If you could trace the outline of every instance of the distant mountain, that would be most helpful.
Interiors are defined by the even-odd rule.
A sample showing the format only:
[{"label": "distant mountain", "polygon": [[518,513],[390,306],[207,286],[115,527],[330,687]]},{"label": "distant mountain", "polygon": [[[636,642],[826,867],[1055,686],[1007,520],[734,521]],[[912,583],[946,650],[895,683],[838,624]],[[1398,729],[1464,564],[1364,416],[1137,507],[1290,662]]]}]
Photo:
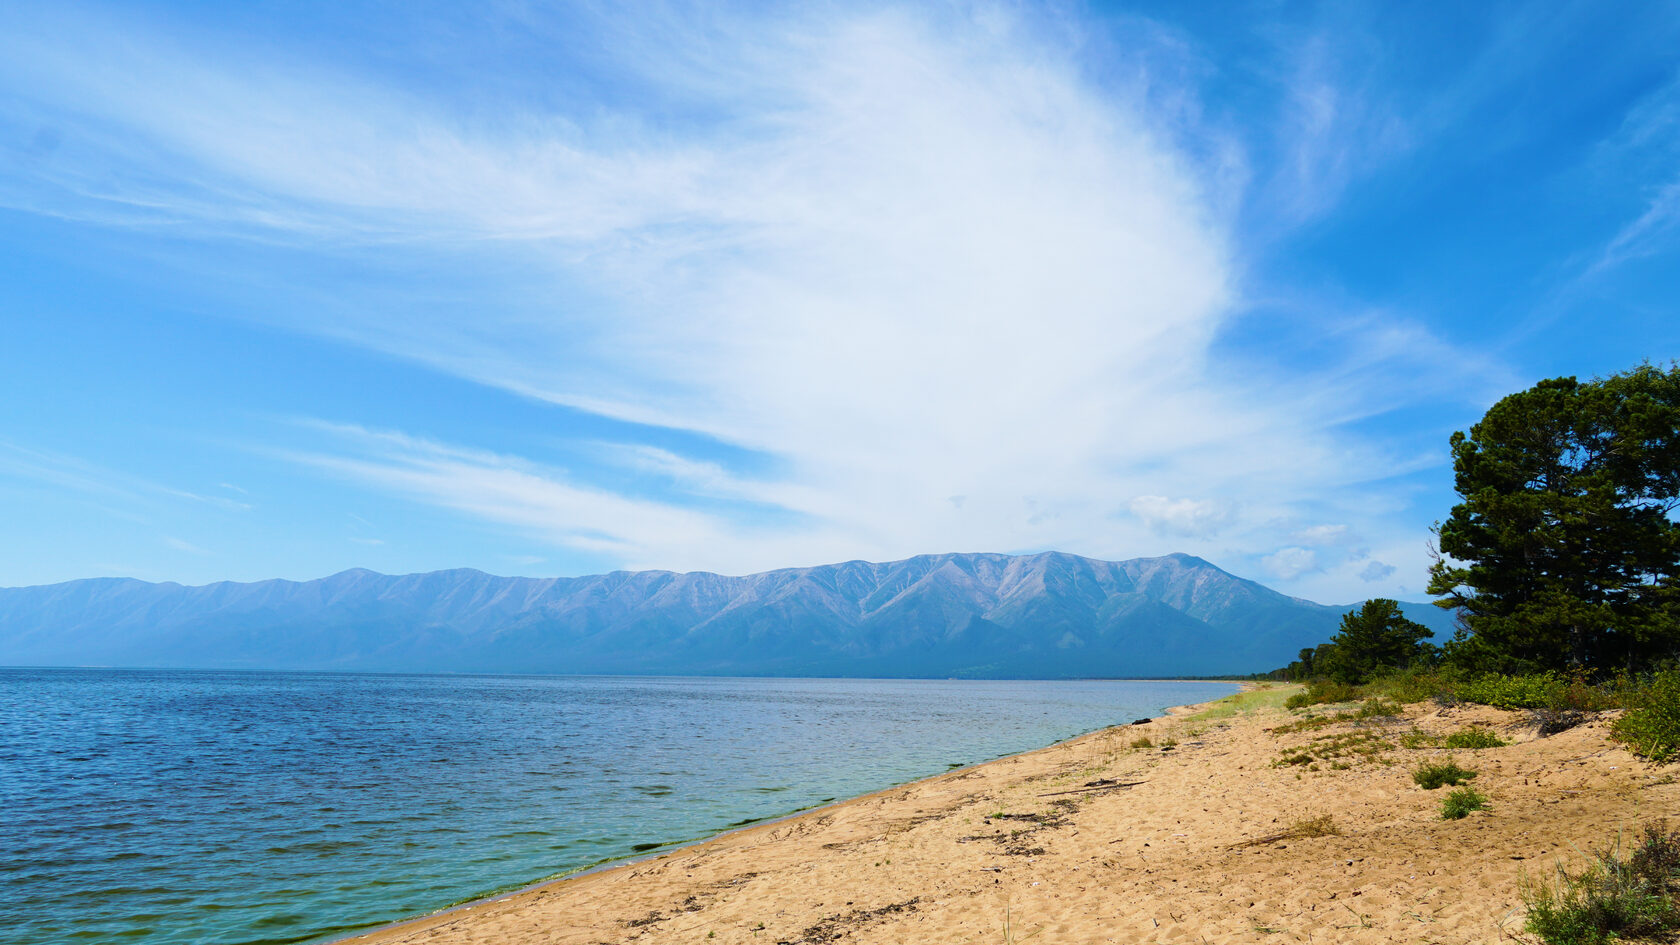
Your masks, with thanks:
[{"label": "distant mountain", "polygon": [[[46,665],[513,673],[1021,677],[1160,676],[1261,672],[1294,660],[1298,650],[1327,640],[1347,610],[1289,597],[1184,554],[1110,562],[1058,553],[1032,555],[968,554],[926,555],[889,563],[853,562],[732,577],[708,573],[622,572],[574,578],[508,578],[465,569],[393,577],[359,569],[312,581],[227,582],[195,587],[126,579],[95,579],[0,590],[0,665]],[[1408,615],[1442,632],[1448,615],[1428,605],[1407,605]]]}]

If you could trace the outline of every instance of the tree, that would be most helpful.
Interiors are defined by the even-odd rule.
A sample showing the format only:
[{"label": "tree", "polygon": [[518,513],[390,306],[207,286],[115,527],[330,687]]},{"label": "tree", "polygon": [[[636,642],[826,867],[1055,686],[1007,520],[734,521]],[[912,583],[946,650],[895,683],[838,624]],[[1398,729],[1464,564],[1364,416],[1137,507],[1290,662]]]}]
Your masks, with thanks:
[{"label": "tree", "polygon": [[1511,672],[1619,666],[1632,669],[1674,656],[1680,649],[1680,535],[1673,513],[1680,504],[1680,365],[1662,369],[1649,365],[1586,383],[1571,377],[1550,379],[1498,401],[1468,433],[1457,432],[1451,438],[1456,490],[1462,500],[1436,529],[1438,548],[1428,587],[1440,606],[1457,609],[1461,628],[1449,648],[1450,659],[1468,668]]},{"label": "tree", "polygon": [[1317,672],[1339,682],[1354,684],[1362,683],[1386,670],[1403,669],[1432,659],[1436,649],[1423,641],[1434,635],[1429,629],[1403,616],[1396,600],[1379,598],[1367,601],[1360,609],[1344,615],[1339,631],[1331,640],[1326,652],[1315,654],[1312,664]]}]

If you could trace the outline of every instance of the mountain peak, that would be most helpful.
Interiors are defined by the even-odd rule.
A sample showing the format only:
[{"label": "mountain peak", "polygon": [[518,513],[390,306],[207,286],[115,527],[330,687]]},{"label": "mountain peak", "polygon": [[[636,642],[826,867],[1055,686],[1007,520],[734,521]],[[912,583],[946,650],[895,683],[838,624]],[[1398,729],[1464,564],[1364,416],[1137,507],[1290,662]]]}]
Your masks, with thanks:
[{"label": "mountain peak", "polygon": [[565,579],[499,577],[468,568],[393,576],[356,567],[313,582],[268,581],[187,587],[118,579],[0,590],[0,665],[101,665],[448,672],[911,676],[1088,676],[1199,675],[1267,670],[1333,634],[1342,611],[1287,597],[1184,553],[1114,562],[1047,550],[1030,556],[951,552],[880,563],[857,561],[732,577],[703,572],[627,571]]}]

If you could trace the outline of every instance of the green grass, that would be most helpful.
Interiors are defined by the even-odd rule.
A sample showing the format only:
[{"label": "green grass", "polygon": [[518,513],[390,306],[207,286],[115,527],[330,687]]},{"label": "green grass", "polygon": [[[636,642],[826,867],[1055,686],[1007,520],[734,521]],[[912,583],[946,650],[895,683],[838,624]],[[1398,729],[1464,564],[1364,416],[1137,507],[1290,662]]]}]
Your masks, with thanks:
[{"label": "green grass", "polygon": [[1477,777],[1477,772],[1462,768],[1452,761],[1441,763],[1424,764],[1413,771],[1412,777],[1415,783],[1427,790],[1434,790],[1446,785],[1457,786]]},{"label": "green grass", "polygon": [[1399,736],[1400,746],[1407,749],[1417,749],[1435,747],[1441,742],[1439,737],[1430,733],[1415,728]]},{"label": "green grass", "polygon": [[1281,751],[1279,759],[1273,762],[1273,768],[1294,765],[1309,766],[1312,771],[1316,762],[1331,762],[1332,766],[1340,770],[1350,766],[1349,762],[1381,760],[1382,752],[1393,749],[1395,745],[1379,733],[1364,731],[1351,732],[1318,736],[1305,745]]},{"label": "green grass", "polygon": [[1445,738],[1442,743],[1444,747],[1452,749],[1466,749],[1471,750],[1500,747],[1510,743],[1486,727],[1472,726],[1452,733]]},{"label": "green grass", "polygon": [[1395,702],[1378,697],[1366,700],[1356,709],[1325,715],[1308,715],[1296,721],[1269,730],[1276,734],[1280,734],[1317,729],[1341,722],[1349,722],[1397,716],[1403,712],[1403,706]]},{"label": "green grass", "polygon": [[1472,787],[1466,786],[1450,792],[1443,800],[1442,805],[1441,818],[1447,820],[1462,819],[1473,811],[1487,809],[1489,805],[1488,798]]},{"label": "green grass", "polygon": [[1313,705],[1355,701],[1359,697],[1360,687],[1326,680],[1318,680],[1311,683],[1303,690],[1287,697],[1283,705],[1289,709],[1302,708]]},{"label": "green grass", "polygon": [[1680,834],[1661,827],[1647,826],[1639,846],[1624,859],[1619,840],[1611,849],[1598,855],[1584,870],[1571,874],[1561,863],[1549,881],[1524,883],[1523,896],[1527,910],[1524,928],[1548,945],[1599,945],[1628,938],[1670,939],[1680,928]]},{"label": "green grass", "polygon": [[1300,686],[1288,684],[1260,684],[1255,688],[1234,694],[1217,701],[1204,710],[1186,718],[1187,722],[1209,721],[1250,714],[1263,709],[1282,709],[1288,698],[1301,690]]}]

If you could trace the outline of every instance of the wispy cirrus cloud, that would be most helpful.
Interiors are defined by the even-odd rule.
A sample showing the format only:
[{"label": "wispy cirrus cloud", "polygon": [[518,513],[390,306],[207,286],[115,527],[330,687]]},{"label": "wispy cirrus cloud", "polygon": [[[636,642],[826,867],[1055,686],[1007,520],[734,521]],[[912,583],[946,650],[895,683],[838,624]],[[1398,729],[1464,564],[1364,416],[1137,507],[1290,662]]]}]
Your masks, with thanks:
[{"label": "wispy cirrus cloud", "polygon": [[[1236,176],[1209,164],[1184,116],[1146,76],[1096,78],[1068,27],[1010,7],[825,10],[771,16],[656,8],[613,22],[614,67],[688,106],[684,120],[598,102],[499,108],[494,119],[326,63],[266,57],[203,35],[168,34],[145,23],[39,13],[0,45],[11,82],[28,73],[34,100],[3,113],[11,127],[53,131],[0,193],[7,205],[89,221],[351,254],[373,266],[441,262],[462,302],[396,306],[374,293],[245,313],[421,362],[454,375],[621,420],[677,429],[776,458],[774,477],[744,477],[723,461],[632,441],[605,447],[620,469],[669,480],[670,495],[632,495],[616,480],[496,451],[353,427],[326,432],[323,447],[283,453],[298,464],[638,566],[749,569],[848,557],[890,557],[930,550],[1064,548],[1102,556],[1210,548],[1256,560],[1278,545],[1271,522],[1308,520],[1329,490],[1380,488],[1404,463],[1345,426],[1397,403],[1380,379],[1416,362],[1422,328],[1395,340],[1393,319],[1325,335],[1321,367],[1284,381],[1228,359],[1214,343],[1242,305],[1243,260],[1233,244]],[[1297,106],[1305,146],[1290,174],[1346,181],[1351,105],[1327,71],[1304,71]],[[472,264],[489,257],[521,274],[522,294],[472,277]],[[1311,550],[1295,548],[1274,564],[1289,579],[1316,568]],[[1377,515],[1361,531],[1394,527]]]}]

